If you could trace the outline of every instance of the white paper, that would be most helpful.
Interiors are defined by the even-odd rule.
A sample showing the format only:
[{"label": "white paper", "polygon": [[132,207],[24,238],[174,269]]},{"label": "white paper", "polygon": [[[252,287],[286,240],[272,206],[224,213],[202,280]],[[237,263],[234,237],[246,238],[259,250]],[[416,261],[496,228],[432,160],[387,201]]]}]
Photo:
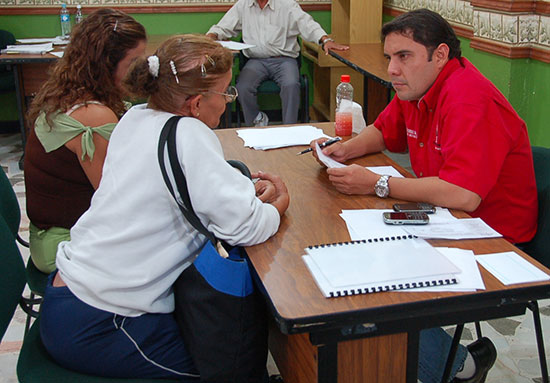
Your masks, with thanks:
[{"label": "white paper", "polygon": [[401,178],[405,177],[399,173],[393,166],[367,166],[366,168],[374,173],[381,175],[389,175],[393,177]]},{"label": "white paper", "polygon": [[426,225],[407,225],[403,228],[410,234],[423,238],[452,239],[457,240],[461,239],[494,238],[501,237],[503,236],[489,226],[480,218],[469,218],[467,219],[460,219],[442,223],[432,222]]},{"label": "white paper", "polygon": [[53,50],[53,45],[50,41],[50,43],[38,44],[13,45],[8,45],[4,51],[2,52],[9,53],[32,54],[42,54]]},{"label": "white paper", "polygon": [[261,128],[243,129],[237,130],[237,134],[244,141],[244,145],[259,150],[265,150],[290,146],[307,145],[312,141],[322,137],[330,138],[320,129],[310,125],[275,128]]},{"label": "white paper", "polygon": [[319,160],[329,168],[342,168],[347,166],[339,162],[324,154],[323,154],[322,150],[317,142],[315,144],[315,149]]},{"label": "white paper", "polygon": [[505,285],[543,281],[550,280],[550,276],[539,269],[527,261],[518,254],[514,252],[504,252],[502,253],[498,253],[479,255],[476,258],[479,263]]},{"label": "white paper", "polygon": [[404,291],[412,291],[417,292],[421,291],[426,292],[462,292],[475,291],[480,289],[484,290],[485,286],[474,255],[473,251],[455,248],[441,247],[435,247],[441,253],[461,271],[456,276],[458,282],[457,284],[436,286],[421,288],[417,288],[413,290],[401,290]]},{"label": "white paper", "polygon": [[57,51],[53,52],[49,52],[49,54],[51,54],[60,58],[63,57],[64,53],[64,51]]},{"label": "white paper", "polygon": [[242,43],[229,40],[230,41],[223,41],[219,40],[216,42],[220,43],[223,46],[231,50],[241,50],[250,48],[255,47],[255,45]]},{"label": "white paper", "polygon": [[31,38],[17,39],[16,41],[21,44],[36,44],[51,43],[54,45],[64,45],[69,43],[69,38],[64,38],[61,36],[56,36],[58,37],[38,38]]},{"label": "white paper", "polygon": [[21,44],[28,44],[47,43],[53,43],[53,41],[57,38],[53,37],[55,38],[27,38],[17,39],[16,41]]},{"label": "white paper", "polygon": [[[353,231],[349,230],[350,237],[354,240],[373,238],[379,238],[395,236],[406,236],[408,233],[402,225],[390,225],[383,223],[382,213],[390,210],[386,209],[357,209],[355,210],[343,210],[340,215],[344,220],[349,228],[351,227]],[[436,207],[436,213],[429,215],[430,222],[437,223],[453,222],[457,219],[452,215],[448,209]]]},{"label": "white paper", "polygon": [[393,281],[424,277],[427,281],[431,276],[446,275],[461,272],[457,267],[427,242],[421,239],[410,239],[383,241],[364,243],[351,243],[340,245],[331,245],[305,249],[306,253],[312,258],[330,284],[336,288],[348,288],[367,283],[380,284],[393,284]]}]

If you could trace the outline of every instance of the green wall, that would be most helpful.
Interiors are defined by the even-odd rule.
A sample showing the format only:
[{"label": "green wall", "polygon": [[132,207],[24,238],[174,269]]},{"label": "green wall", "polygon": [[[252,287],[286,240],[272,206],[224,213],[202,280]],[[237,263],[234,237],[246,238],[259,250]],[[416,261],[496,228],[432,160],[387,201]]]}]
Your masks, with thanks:
[{"label": "green wall", "polygon": [[[461,38],[463,55],[479,68],[481,72],[493,82],[510,101],[518,113],[525,121],[528,127],[531,143],[535,145],[550,147],[550,79],[550,64],[530,59],[510,59],[483,52],[470,48],[468,39]],[[168,14],[132,14],[135,18],[145,26],[149,34],[204,33],[222,17],[223,13],[172,13]],[[10,30],[18,38],[42,36],[52,36],[60,34],[60,29],[57,15],[19,15],[15,16],[0,16],[0,29]],[[309,13],[330,33],[330,11],[313,11]],[[302,64],[302,72],[311,75],[312,71],[312,64],[306,61]],[[5,119],[5,102],[3,105],[0,119]],[[390,17],[385,16],[383,21],[389,21]]]}]

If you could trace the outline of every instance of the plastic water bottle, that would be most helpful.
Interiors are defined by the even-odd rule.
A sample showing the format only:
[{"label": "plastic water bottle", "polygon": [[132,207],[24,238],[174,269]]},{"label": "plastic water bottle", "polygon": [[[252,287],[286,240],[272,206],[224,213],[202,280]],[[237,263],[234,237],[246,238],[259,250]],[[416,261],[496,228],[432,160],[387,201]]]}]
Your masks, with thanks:
[{"label": "plastic water bottle", "polygon": [[63,3],[62,6],[60,13],[61,32],[61,36],[64,38],[68,38],[71,30],[70,17],[70,15],[66,7],[66,3]]},{"label": "plastic water bottle", "polygon": [[76,24],[80,23],[83,19],[82,8],[80,4],[78,4],[75,16],[75,24]]},{"label": "plastic water bottle", "polygon": [[352,134],[353,122],[353,88],[350,82],[350,75],[342,75],[340,84],[336,87],[336,103],[335,126],[335,134],[339,136],[348,136]]}]

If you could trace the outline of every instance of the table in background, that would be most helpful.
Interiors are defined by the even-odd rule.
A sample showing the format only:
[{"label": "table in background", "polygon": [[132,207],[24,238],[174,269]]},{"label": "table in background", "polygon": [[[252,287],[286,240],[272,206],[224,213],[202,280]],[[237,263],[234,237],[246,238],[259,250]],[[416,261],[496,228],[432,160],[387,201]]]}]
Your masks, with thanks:
[{"label": "table in background", "polygon": [[349,45],[349,50],[345,51],[329,51],[332,56],[360,73],[364,76],[364,99],[363,111],[367,124],[372,124],[379,114],[391,100],[391,93],[392,85],[387,70],[387,61],[383,54],[383,43],[355,43]]},{"label": "table in background", "polygon": [[[326,172],[315,160],[311,154],[295,156],[304,147],[294,147],[262,151],[245,148],[234,129],[216,130],[228,159],[237,159],[246,163],[252,171],[265,171],[280,175],[287,185],[290,195],[290,207],[282,219],[278,233],[265,243],[247,248],[259,286],[266,298],[273,318],[270,334],[270,350],[286,383],[336,382],[343,383],[384,382],[401,382],[416,383],[419,330],[426,328],[524,314],[527,301],[550,298],[550,282],[524,284],[505,286],[484,269],[480,268],[487,290],[470,293],[456,293],[386,292],[328,299],[324,297],[301,258],[307,245],[350,241],[346,223],[338,216],[342,209],[389,208],[396,200],[367,196],[347,196],[336,191],[329,181]],[[444,240],[430,241],[433,245],[472,249],[476,254],[515,251],[546,272],[550,271],[505,240],[498,238],[455,241]],[[392,165],[403,174],[407,174],[405,170],[380,152],[352,161],[365,166]],[[334,134],[333,123],[312,124],[323,128],[327,134]],[[465,217],[466,213],[454,212],[460,217]]]}]

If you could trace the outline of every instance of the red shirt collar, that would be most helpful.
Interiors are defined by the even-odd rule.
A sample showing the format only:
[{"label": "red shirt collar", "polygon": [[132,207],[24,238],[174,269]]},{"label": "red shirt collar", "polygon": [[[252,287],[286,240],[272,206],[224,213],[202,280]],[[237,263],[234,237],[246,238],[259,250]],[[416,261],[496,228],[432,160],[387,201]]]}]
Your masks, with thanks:
[{"label": "red shirt collar", "polygon": [[448,77],[457,70],[466,66],[466,62],[469,62],[464,58],[454,58],[449,60],[439,74],[434,83],[420,100],[411,102],[415,103],[420,110],[422,104],[427,110],[435,109],[438,101],[440,92]]}]

